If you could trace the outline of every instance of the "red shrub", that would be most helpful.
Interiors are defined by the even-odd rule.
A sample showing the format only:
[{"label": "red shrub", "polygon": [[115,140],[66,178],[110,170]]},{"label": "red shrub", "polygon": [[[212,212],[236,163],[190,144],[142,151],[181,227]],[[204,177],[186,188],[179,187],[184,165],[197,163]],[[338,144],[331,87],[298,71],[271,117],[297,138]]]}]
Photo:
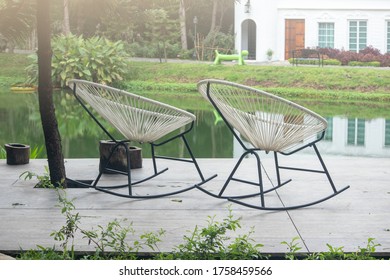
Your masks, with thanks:
[{"label": "red shrub", "polygon": [[386,54],[380,56],[378,60],[381,64],[382,67],[390,67],[390,53],[386,53]]},{"label": "red shrub", "polygon": [[358,57],[359,61],[364,62],[379,61],[379,56],[377,55],[371,54],[373,53],[369,53],[363,54],[365,53],[360,52]]},{"label": "red shrub", "polygon": [[382,67],[390,67],[390,54],[388,53],[382,55],[379,50],[371,46],[369,46],[362,50],[358,53],[350,51],[341,50],[330,48],[318,48],[321,54],[331,59],[336,59],[340,61],[342,65],[347,65],[351,61],[357,61],[364,62],[379,61]]},{"label": "red shrub", "polygon": [[360,54],[350,51],[343,51],[339,53],[336,58],[337,59],[343,64],[341,65],[349,65],[347,64],[351,61],[358,61],[359,55]]},{"label": "red shrub", "polygon": [[380,49],[377,49],[371,46],[369,46],[367,47],[359,52],[359,53],[364,55],[371,54],[374,56],[380,56],[381,54],[379,50]]},{"label": "red shrub", "polygon": [[337,49],[331,48],[318,48],[319,52],[323,55],[326,56],[331,59],[336,59],[336,58],[339,54],[341,51]]}]

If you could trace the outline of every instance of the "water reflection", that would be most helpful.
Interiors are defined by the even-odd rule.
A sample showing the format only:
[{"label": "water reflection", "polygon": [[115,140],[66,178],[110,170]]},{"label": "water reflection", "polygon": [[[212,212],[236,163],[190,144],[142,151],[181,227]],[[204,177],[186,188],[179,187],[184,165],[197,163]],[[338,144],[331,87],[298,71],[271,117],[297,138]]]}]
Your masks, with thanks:
[{"label": "water reflection", "polygon": [[[378,118],[372,119],[349,118],[338,116],[328,117],[327,116],[328,126],[324,139],[317,144],[322,154],[346,155],[351,156],[376,157],[390,157],[390,119]],[[235,139],[234,144],[234,157],[240,157],[243,151],[241,146]],[[308,143],[316,139],[307,139],[304,142]],[[310,148],[302,151],[303,152],[311,152]]]},{"label": "water reflection", "polygon": [[319,147],[326,153],[360,156],[377,156],[390,157],[390,119],[379,118],[366,120],[367,119],[336,117],[328,118],[329,128],[324,140]]},{"label": "water reflection", "polygon": [[[342,155],[390,157],[390,119],[378,118],[369,119],[349,118],[338,116],[332,116],[327,118],[329,126],[324,140],[318,144],[322,154],[335,154]],[[79,158],[98,157],[98,141],[107,138],[98,126],[94,124],[79,105],[75,103],[73,97],[69,94],[62,93],[55,96],[57,117],[62,140],[63,151],[66,158]],[[9,93],[0,93],[0,144],[15,142],[27,143],[33,146],[42,146],[44,142],[36,94],[25,95]],[[241,148],[235,141],[231,133],[217,114],[213,111],[198,111],[192,112],[198,117],[193,130],[188,136],[188,140],[193,149],[196,156],[202,158],[229,158],[241,155]],[[170,143],[159,150],[160,154],[176,156],[187,156],[184,152],[185,150],[180,141]],[[149,147],[143,145],[143,157],[150,157]],[[112,128],[109,132],[114,132]]]}]

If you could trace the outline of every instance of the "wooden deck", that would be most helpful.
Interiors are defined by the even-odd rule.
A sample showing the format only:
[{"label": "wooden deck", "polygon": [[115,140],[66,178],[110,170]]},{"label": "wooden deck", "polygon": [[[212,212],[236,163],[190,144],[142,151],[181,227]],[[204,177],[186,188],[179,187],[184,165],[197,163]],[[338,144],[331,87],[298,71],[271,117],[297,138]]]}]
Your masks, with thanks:
[{"label": "wooden deck", "polygon": [[[253,237],[255,241],[264,245],[262,252],[275,254],[287,252],[288,248],[280,243],[284,241],[290,242],[294,237],[300,237],[301,252],[328,251],[327,244],[337,247],[343,246],[344,251],[357,251],[359,247],[365,247],[369,238],[375,238],[375,242],[382,245],[376,249],[379,254],[390,256],[390,158],[368,158],[333,156],[323,156],[338,189],[350,184],[350,189],[323,203],[303,209],[287,211],[262,211],[251,209],[223,200],[211,197],[196,189],[174,196],[156,199],[142,200],[129,199],[108,195],[93,189],[71,189],[65,190],[69,199],[74,199],[76,210],[82,216],[81,227],[88,229],[103,225],[115,219],[125,219],[132,223],[137,235],[161,229],[167,230],[159,247],[161,251],[170,251],[176,246],[183,243],[183,237],[197,226],[207,226],[208,216],[215,216],[215,220],[220,221],[227,217],[229,206],[234,217],[241,217],[242,228],[231,236],[250,232],[250,227],[254,228]],[[44,173],[45,160],[32,160],[28,165],[10,166],[0,159],[0,252],[10,253],[34,248],[38,245],[52,247],[55,243],[50,234],[64,225],[64,219],[58,206],[57,194],[55,190],[34,188],[36,180],[25,181],[18,178],[23,171],[32,171],[40,174]],[[294,180],[277,192],[281,198],[275,194],[267,195],[267,205],[275,205],[299,203],[330,194],[331,190],[324,175],[300,172],[284,171],[281,176]],[[149,194],[194,184],[199,180],[192,165],[185,163],[160,160],[159,167],[170,167],[167,172],[135,188],[135,192],[141,194]],[[236,159],[198,159],[206,177],[218,172],[218,177],[204,185],[206,189],[217,192],[221,187]],[[98,159],[93,159],[66,159],[67,176],[76,179],[92,179],[98,173]],[[314,167],[314,157],[310,155],[300,155],[281,158],[281,163]],[[133,171],[134,178],[141,177],[151,171],[151,159],[143,159],[143,168]],[[256,173],[252,165],[253,159],[245,159],[245,166],[238,171],[244,176],[251,177]],[[76,250],[85,251],[95,250],[78,236],[76,240]],[[269,171],[273,159],[265,157],[262,161],[270,178],[275,176]],[[234,182],[228,189],[243,191],[250,187]],[[107,182],[122,180],[123,176],[105,175],[103,180]]]}]

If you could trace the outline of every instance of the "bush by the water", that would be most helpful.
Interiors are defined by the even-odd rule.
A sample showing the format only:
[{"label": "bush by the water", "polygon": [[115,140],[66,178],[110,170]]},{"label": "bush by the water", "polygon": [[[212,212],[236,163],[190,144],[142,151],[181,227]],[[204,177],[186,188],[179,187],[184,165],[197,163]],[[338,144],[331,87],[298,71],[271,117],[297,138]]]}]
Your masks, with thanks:
[{"label": "bush by the water", "polygon": [[[53,38],[52,45],[53,56],[52,57],[52,78],[55,86],[65,87],[68,80],[76,78],[107,84],[111,84],[116,81],[122,81],[128,66],[128,55],[125,49],[124,45],[121,41],[113,42],[102,37],[93,37],[85,39],[81,36],[70,35],[68,36],[61,35]],[[32,63],[26,68],[28,75],[28,79],[27,83],[32,84],[36,83],[38,75],[37,57],[35,54],[31,55]]]}]

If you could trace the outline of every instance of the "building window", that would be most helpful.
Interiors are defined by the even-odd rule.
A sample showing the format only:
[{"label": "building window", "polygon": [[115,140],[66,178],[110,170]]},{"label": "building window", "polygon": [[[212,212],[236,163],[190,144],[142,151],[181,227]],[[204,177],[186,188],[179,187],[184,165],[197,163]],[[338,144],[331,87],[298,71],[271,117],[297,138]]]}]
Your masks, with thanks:
[{"label": "building window", "polygon": [[366,48],[367,44],[367,21],[350,21],[349,24],[349,50],[352,51],[357,52]]},{"label": "building window", "polygon": [[390,119],[386,119],[385,122],[385,147],[390,147]]},{"label": "building window", "polygon": [[348,119],[348,125],[347,144],[349,145],[360,146],[364,146],[365,142],[365,120],[363,119]]},{"label": "building window", "polygon": [[387,52],[390,53],[390,21],[387,21]]},{"label": "building window", "polygon": [[318,46],[322,48],[334,48],[334,23],[319,23],[318,34]]}]

